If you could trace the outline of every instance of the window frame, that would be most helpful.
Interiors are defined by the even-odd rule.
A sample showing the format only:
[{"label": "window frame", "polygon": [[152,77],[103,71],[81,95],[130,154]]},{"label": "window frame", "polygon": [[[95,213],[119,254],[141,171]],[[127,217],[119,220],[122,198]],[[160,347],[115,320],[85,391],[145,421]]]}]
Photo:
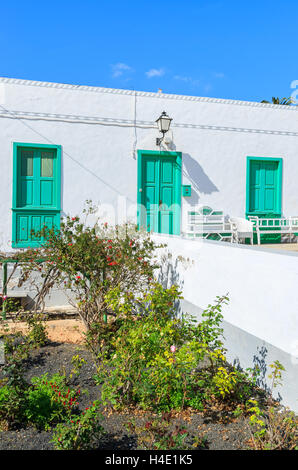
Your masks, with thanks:
[{"label": "window frame", "polygon": [[[62,147],[61,145],[20,142],[13,142],[13,173],[12,196],[12,248],[24,248],[41,246],[42,241],[18,242],[17,239],[17,226],[16,219],[18,213],[27,212],[51,214],[56,216],[56,225],[60,228],[60,216],[62,208],[61,205],[61,187],[62,183],[61,176],[61,161]],[[18,194],[18,153],[20,148],[29,148],[42,150],[55,151],[57,160],[56,165],[56,182],[57,180],[56,188],[55,207],[47,208],[41,206],[29,208],[19,207],[17,198]],[[58,221],[58,215],[59,217],[59,224]]]},{"label": "window frame", "polygon": [[[274,213],[273,212],[274,217],[281,217],[282,211],[283,184],[283,157],[265,157],[251,156],[247,156],[246,161],[246,217],[256,215],[258,215],[256,212],[250,211],[250,184],[251,174],[250,170],[251,166],[250,166],[252,161],[258,161],[265,162],[263,161],[275,162],[278,164],[277,171],[277,194],[276,209]],[[265,212],[260,212],[259,214],[261,216]]]}]

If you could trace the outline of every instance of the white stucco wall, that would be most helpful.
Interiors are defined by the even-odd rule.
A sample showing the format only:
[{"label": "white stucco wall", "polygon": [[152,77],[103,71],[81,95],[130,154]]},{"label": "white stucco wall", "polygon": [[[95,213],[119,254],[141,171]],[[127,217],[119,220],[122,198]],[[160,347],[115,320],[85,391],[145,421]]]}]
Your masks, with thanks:
[{"label": "white stucco wall", "polygon": [[226,321],[246,331],[263,339],[292,355],[296,343],[298,357],[298,298],[297,294],[298,276],[298,253],[294,253],[220,242],[188,240],[182,238],[154,235],[154,239],[168,245],[168,250],[176,260],[180,255],[189,262],[178,263],[177,273],[183,282],[183,295],[186,300],[203,309],[214,302],[216,296],[229,295],[229,304],[224,309],[224,317]]},{"label": "white stucco wall", "polygon": [[158,150],[154,141],[158,134],[155,121],[164,109],[173,119],[172,126],[173,143],[164,149],[181,151],[183,156],[183,184],[192,184],[192,198],[183,198],[183,209],[198,203],[208,204],[215,209],[223,209],[226,215],[245,216],[246,156],[283,157],[283,199],[282,206],[284,215],[298,215],[298,191],[297,187],[298,171],[298,114],[296,108],[245,102],[160,94],[25,81],[0,78],[0,153],[1,171],[0,200],[2,249],[9,249],[11,236],[12,172],[12,142],[58,144],[62,146],[62,205],[64,213],[78,214],[87,198],[96,203],[112,203],[116,205],[118,196],[126,196],[128,205],[137,202],[137,170],[136,149]]},{"label": "white stucco wall", "polygon": [[184,299],[182,306],[184,312],[200,316],[200,311],[206,309],[209,304],[214,305],[217,296],[229,295],[229,302],[223,308],[225,337],[229,360],[239,362],[243,368],[261,364],[263,385],[272,383],[267,379],[271,371],[269,365],[278,359],[284,366],[286,371],[283,375],[283,386],[274,392],[275,396],[281,395],[285,403],[298,413],[298,298],[297,294],[298,276],[298,253],[281,252],[264,248],[209,241],[188,240],[177,237],[154,235],[155,242],[167,244],[167,248],[162,249],[160,255],[163,260],[163,282],[178,284],[181,288]]}]

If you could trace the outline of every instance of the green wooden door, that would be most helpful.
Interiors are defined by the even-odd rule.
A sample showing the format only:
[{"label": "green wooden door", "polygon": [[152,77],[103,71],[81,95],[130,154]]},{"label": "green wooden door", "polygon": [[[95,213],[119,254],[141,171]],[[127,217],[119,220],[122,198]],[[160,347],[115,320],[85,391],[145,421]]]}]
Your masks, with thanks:
[{"label": "green wooden door", "polygon": [[27,144],[15,144],[14,155],[13,207],[13,247],[25,247],[38,245],[43,240],[36,234],[45,227],[50,228],[54,226],[60,227],[60,150],[59,146],[49,146],[45,145],[37,146],[31,146]]},{"label": "green wooden door", "polygon": [[151,152],[139,151],[139,195],[138,199],[139,205],[139,225],[149,231],[170,234],[180,234],[181,183],[181,157],[179,153],[163,152]]}]

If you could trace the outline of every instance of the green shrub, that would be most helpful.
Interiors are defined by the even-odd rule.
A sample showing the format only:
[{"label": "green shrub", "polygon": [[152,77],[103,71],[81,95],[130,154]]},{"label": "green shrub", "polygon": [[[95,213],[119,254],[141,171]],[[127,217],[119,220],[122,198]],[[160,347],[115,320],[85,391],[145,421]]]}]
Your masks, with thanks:
[{"label": "green shrub", "polygon": [[69,417],[76,407],[78,403],[78,397],[81,392],[69,389],[66,383],[66,376],[59,374],[55,374],[49,378],[47,373],[39,377],[33,377],[31,383],[22,388],[18,386],[14,386],[5,384],[0,388],[0,420],[6,421],[9,427],[14,424],[19,423],[25,424],[30,423],[34,425],[39,429],[49,429],[52,425],[63,421]]},{"label": "green shrub", "polygon": [[[138,292],[147,287],[157,266],[154,260],[155,251],[158,246],[150,238],[150,234],[138,231],[137,225],[125,224],[121,226],[111,227],[106,223],[97,223],[92,226],[81,220],[78,216],[72,217],[67,216],[61,223],[60,230],[44,228],[40,234],[46,238],[46,242],[37,249],[26,250],[22,258],[23,280],[27,279],[33,272],[37,271],[43,279],[43,284],[40,288],[39,303],[43,294],[48,294],[54,285],[59,286],[67,291],[71,290],[74,295],[69,299],[75,306],[82,320],[88,329],[95,323],[102,323],[108,314],[112,315],[116,312],[109,310],[105,300],[106,294],[116,286],[120,287],[122,292],[132,291]],[[86,210],[87,215],[94,213],[94,208],[90,205]]]},{"label": "green shrub", "polygon": [[2,367],[2,371],[4,376],[6,380],[7,385],[11,386],[20,391],[26,388],[26,383],[24,379],[24,361],[28,359],[31,348],[30,344],[22,337],[21,333],[17,333],[17,334],[5,336],[4,341],[4,345],[5,363]]},{"label": "green shrub", "polygon": [[184,426],[179,424],[172,427],[172,418],[171,413],[163,413],[162,415],[149,421],[141,425],[136,425],[135,421],[129,422],[127,426],[129,432],[137,436],[137,446],[139,450],[180,450],[192,448],[186,442],[189,436],[188,432]]},{"label": "green shrub", "polygon": [[35,314],[26,314],[26,321],[29,327],[29,332],[27,336],[27,341],[31,344],[33,348],[38,348],[46,345],[48,341],[48,337],[45,324],[44,323],[43,318],[41,314]]},{"label": "green shrub", "polygon": [[272,406],[267,409],[262,409],[256,399],[250,399],[248,402],[249,421],[251,434],[251,444],[255,450],[298,450],[298,418],[295,413],[287,409],[279,409],[275,406]]},{"label": "green shrub", "polygon": [[271,402],[273,402],[273,406],[261,406],[257,400],[250,398],[246,404],[249,415],[249,420],[251,436],[251,443],[255,450],[298,450],[298,418],[295,413],[286,408],[278,406],[278,403],[274,401],[272,397],[273,389],[279,385],[282,385],[282,374],[285,369],[283,365],[277,360],[268,366],[273,370],[269,376],[272,380],[271,387],[269,391]]},{"label": "green shrub", "polygon": [[79,416],[75,415],[71,415],[66,423],[58,424],[53,435],[52,443],[53,442],[56,450],[85,450],[90,449],[97,444],[98,440],[103,436],[104,432],[103,428],[100,423],[102,418],[99,414],[99,401],[94,401],[92,406],[85,409]]},{"label": "green shrub", "polygon": [[5,421],[10,428],[14,424],[19,423],[23,421],[24,412],[26,405],[24,391],[14,387],[6,385],[3,385],[0,389],[0,421]]},{"label": "green shrub", "polygon": [[43,429],[47,429],[53,424],[65,420],[71,413],[73,409],[77,404],[78,392],[69,389],[66,384],[65,380],[65,376],[59,374],[55,374],[49,379],[47,373],[40,377],[34,377],[32,380],[32,386],[26,391],[26,409],[24,413],[26,420],[34,424],[39,428]]},{"label": "green shrub", "polygon": [[[175,317],[175,304],[182,297],[176,285],[166,290],[159,283],[153,283],[150,291],[137,299],[130,295],[123,295],[118,288],[108,294],[107,301],[114,310],[125,316],[123,323],[111,340],[112,354],[105,351],[99,354],[100,363],[96,377],[97,382],[102,384],[102,400],[116,408],[131,403],[136,404],[145,409],[153,408],[166,411],[190,406],[196,409],[201,409],[210,389],[218,388],[220,394],[224,389],[225,393],[231,393],[231,387],[224,384],[220,374],[220,369],[225,359],[224,353],[219,336],[222,332],[218,327],[221,305],[227,298],[218,299],[216,308],[209,309],[205,314],[208,318],[204,324],[198,325],[194,318],[188,317],[181,319]],[[138,315],[134,316],[137,308]]]}]

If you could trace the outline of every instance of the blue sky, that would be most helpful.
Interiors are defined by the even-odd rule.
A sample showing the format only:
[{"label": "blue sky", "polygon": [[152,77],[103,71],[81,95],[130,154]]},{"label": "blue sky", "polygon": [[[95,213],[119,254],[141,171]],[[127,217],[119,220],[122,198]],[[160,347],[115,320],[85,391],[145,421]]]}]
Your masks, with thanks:
[{"label": "blue sky", "polygon": [[298,0],[217,0],[125,0],[68,0],[18,1],[0,2],[0,76],[37,80],[149,91],[157,91],[159,87],[166,93],[171,93],[257,101],[275,96],[283,97],[291,94],[290,82],[298,79],[297,56],[298,32]]}]

